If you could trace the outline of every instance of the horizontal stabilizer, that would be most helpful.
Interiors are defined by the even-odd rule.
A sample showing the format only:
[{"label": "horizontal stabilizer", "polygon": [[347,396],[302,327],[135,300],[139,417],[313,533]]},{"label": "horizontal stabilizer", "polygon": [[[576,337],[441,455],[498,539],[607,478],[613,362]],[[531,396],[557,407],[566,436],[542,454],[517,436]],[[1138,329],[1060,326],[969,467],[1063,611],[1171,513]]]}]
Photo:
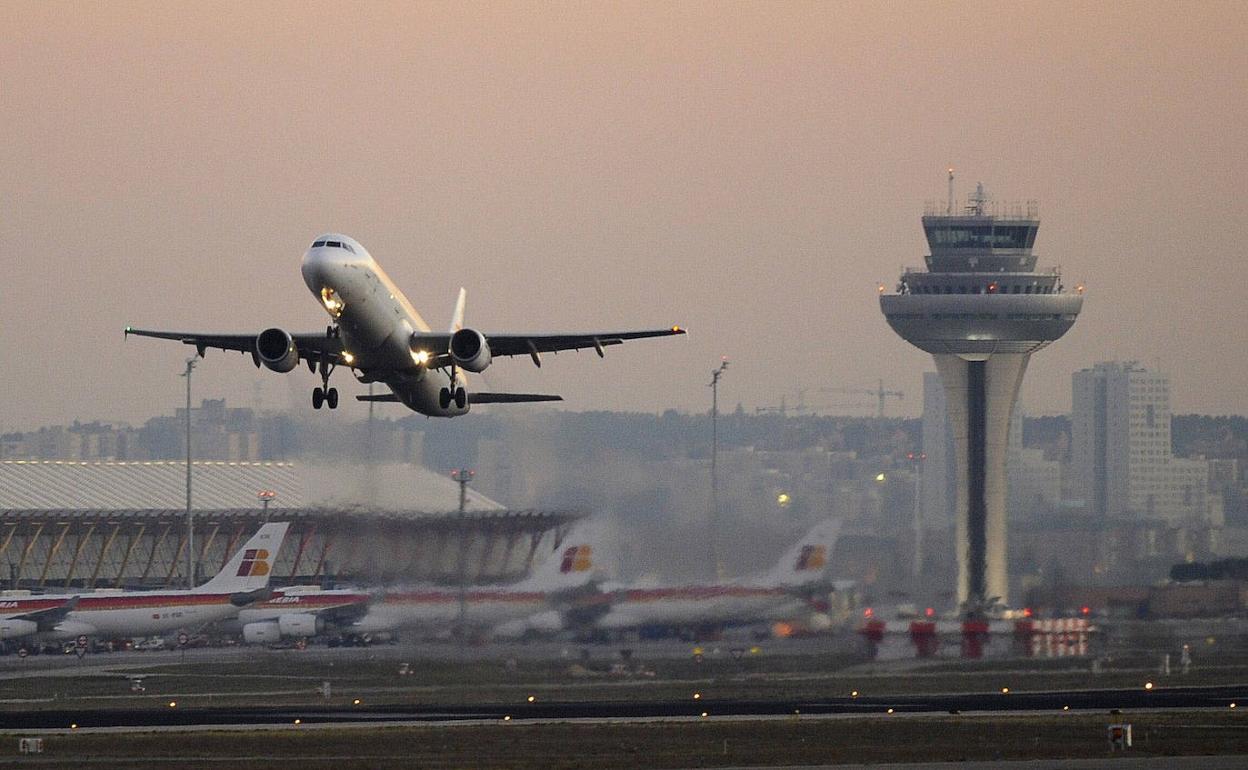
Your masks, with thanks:
[{"label": "horizontal stabilizer", "polygon": [[399,400],[395,394],[391,393],[386,394],[366,395],[357,395],[356,400],[364,402],[398,402]]},{"label": "horizontal stabilizer", "polygon": [[479,392],[468,394],[468,401],[472,404],[515,403],[563,401],[562,397],[557,395],[512,393],[491,393]]}]

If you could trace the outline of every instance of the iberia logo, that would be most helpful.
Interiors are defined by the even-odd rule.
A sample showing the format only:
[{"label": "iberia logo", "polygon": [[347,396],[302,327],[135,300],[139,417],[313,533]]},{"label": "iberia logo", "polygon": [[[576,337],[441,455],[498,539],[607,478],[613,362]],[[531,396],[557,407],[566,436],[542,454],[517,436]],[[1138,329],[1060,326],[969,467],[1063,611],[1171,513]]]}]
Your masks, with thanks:
[{"label": "iberia logo", "polygon": [[798,558],[796,566],[796,571],[804,571],[821,569],[826,566],[826,547],[823,545],[806,545],[803,546]]},{"label": "iberia logo", "polygon": [[583,572],[591,569],[592,546],[587,545],[567,547],[563,555],[560,569],[561,573],[566,574],[572,572]]},{"label": "iberia logo", "polygon": [[249,549],[245,551],[237,573],[237,577],[264,576],[269,575],[270,569],[268,562],[269,552],[265,549]]}]

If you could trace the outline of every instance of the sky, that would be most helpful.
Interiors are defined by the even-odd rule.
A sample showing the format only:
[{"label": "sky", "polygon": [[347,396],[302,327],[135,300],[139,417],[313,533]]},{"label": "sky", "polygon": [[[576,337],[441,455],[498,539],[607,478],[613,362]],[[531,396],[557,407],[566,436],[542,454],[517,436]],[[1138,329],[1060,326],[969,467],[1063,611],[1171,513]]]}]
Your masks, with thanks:
[{"label": "sky", "polygon": [[[486,331],[593,331],[685,325],[690,337],[641,342],[591,354],[497,361],[487,372],[490,389],[562,393],[565,408],[649,411],[709,409],[710,370],[729,357],[720,403],[749,409],[797,399],[873,404],[871,398],[817,390],[884,386],[905,392],[889,413],[918,415],[927,356],[891,333],[879,310],[876,289],[927,253],[919,222],[926,202],[946,197],[946,167],[955,167],[959,197],[980,181],[997,200],[1039,200],[1039,263],[1088,286],[1083,313],[1070,334],[1032,358],[1021,400],[1035,415],[1068,411],[1071,372],[1102,360],[1132,359],[1170,373],[1175,412],[1248,413],[1248,310],[1244,245],[1248,237],[1248,5],[1241,3],[231,3],[71,3],[2,1],[0,56],[0,429],[27,429],[79,419],[142,421],[182,403],[184,347],[159,340],[122,339],[123,326],[201,331],[317,330],[328,320],[298,276],[299,259],[315,235],[336,229],[360,239],[433,326],[446,324],[459,286],[468,289],[468,323]],[[268,408],[308,408],[313,374],[257,372],[246,357],[210,352],[195,374],[195,395]],[[363,388],[340,375],[335,383],[349,395]]]}]

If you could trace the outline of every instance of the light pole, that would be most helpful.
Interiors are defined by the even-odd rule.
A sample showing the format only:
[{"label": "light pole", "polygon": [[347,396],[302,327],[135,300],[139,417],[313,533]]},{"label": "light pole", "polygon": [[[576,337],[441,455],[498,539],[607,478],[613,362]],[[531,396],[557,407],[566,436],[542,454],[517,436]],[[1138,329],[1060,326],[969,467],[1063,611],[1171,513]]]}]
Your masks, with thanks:
[{"label": "light pole", "polygon": [[463,638],[466,627],[466,568],[467,546],[467,529],[465,519],[467,486],[475,475],[475,471],[465,468],[461,468],[452,471],[451,476],[459,485],[458,527],[460,544],[458,564],[458,600],[459,604],[458,631],[459,635]]},{"label": "light pole", "polygon": [[262,523],[267,523],[269,518],[269,505],[277,495],[276,490],[266,489],[257,492],[257,499],[262,503]]},{"label": "light pole", "polygon": [[195,586],[194,561],[194,525],[192,503],[192,452],[191,429],[191,389],[192,373],[197,363],[197,356],[186,359],[185,373],[181,375],[186,378],[185,446],[186,454],[186,503],[187,553],[186,557],[187,573],[187,587],[192,590]]},{"label": "light pole", "polygon": [[924,553],[923,552],[923,542],[924,536],[922,506],[922,465],[926,458],[926,453],[909,452],[906,457],[912,462],[915,481],[913,523],[915,543],[913,566],[913,575],[916,579],[920,579],[922,575]]},{"label": "light pole", "polygon": [[709,386],[712,390],[712,446],[711,469],[711,508],[709,520],[710,569],[712,581],[718,579],[723,571],[720,561],[718,538],[718,524],[719,514],[717,469],[718,435],[717,427],[718,413],[718,384],[729,365],[727,357],[722,357],[720,366],[712,372],[712,380]]}]

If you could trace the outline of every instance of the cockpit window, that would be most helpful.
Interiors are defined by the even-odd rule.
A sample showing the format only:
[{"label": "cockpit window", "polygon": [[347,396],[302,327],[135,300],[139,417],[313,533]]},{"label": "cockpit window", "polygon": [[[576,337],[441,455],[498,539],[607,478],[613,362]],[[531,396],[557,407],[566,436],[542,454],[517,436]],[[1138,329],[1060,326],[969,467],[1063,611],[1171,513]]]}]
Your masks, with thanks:
[{"label": "cockpit window", "polygon": [[343,242],[341,247],[353,254],[356,253],[353,248],[349,243]]},{"label": "cockpit window", "polygon": [[336,248],[341,248],[342,244],[337,241],[326,241],[324,246]]},{"label": "cockpit window", "polygon": [[321,247],[325,246],[326,242],[324,240],[320,240],[313,243],[313,248]]}]

